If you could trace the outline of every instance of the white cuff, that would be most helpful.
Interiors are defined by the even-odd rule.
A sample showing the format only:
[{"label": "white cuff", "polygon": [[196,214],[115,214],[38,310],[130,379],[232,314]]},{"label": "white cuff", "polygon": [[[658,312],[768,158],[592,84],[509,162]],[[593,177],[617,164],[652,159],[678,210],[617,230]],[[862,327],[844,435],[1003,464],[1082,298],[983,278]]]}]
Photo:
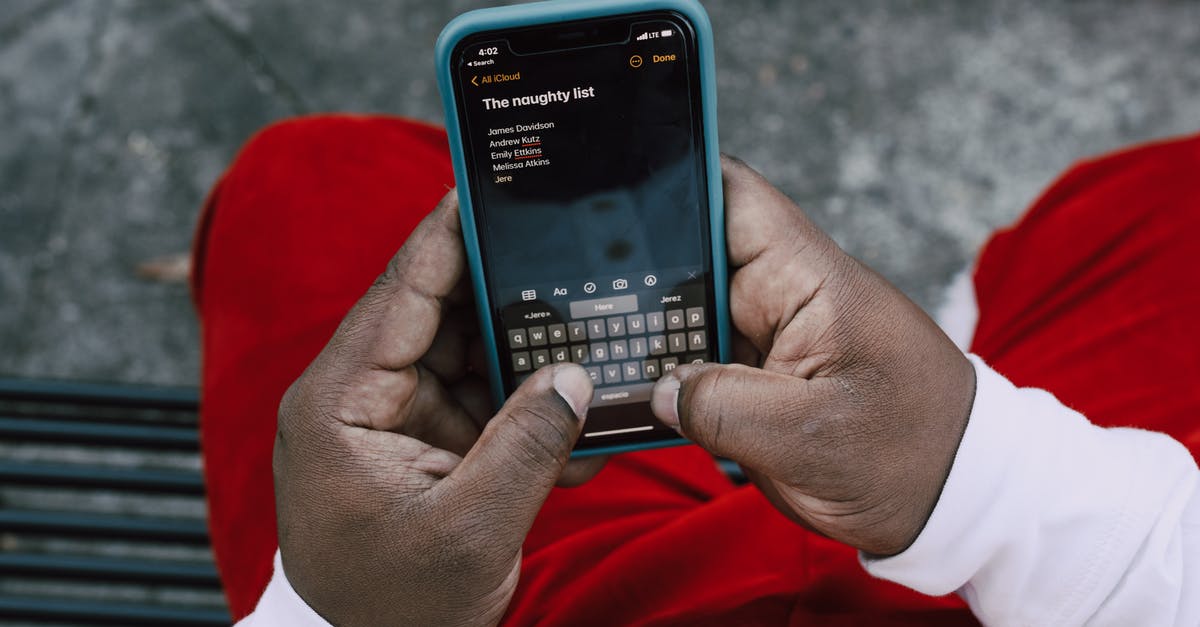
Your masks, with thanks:
[{"label": "white cuff", "polygon": [[276,626],[299,627],[331,627],[329,623],[313,610],[292,588],[284,572],[280,553],[277,549],[274,558],[274,573],[254,612],[238,623],[238,627],[271,627]]},{"label": "white cuff", "polygon": [[1182,620],[1197,620],[1197,578],[1200,562],[1195,534],[1200,517],[1200,481],[1194,459],[1182,445],[1165,435],[1132,429],[1102,429],[1041,390],[1017,388],[973,355],[978,388],[966,430],[936,508],[914,544],[899,555],[881,559],[861,558],[870,573],[934,596],[958,591],[985,624],[1072,625],[1090,622],[1116,624],[1118,618],[1133,619],[1136,624],[1176,624]]}]

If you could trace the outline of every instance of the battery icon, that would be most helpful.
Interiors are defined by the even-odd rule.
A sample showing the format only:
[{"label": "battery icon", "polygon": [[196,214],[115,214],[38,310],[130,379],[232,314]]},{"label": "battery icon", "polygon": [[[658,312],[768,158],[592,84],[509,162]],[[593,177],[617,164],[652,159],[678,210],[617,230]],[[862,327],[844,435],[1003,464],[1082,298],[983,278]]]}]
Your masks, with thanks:
[{"label": "battery icon", "polygon": [[674,34],[673,30],[667,29],[669,30],[662,30],[660,33],[660,37],[670,37]]}]

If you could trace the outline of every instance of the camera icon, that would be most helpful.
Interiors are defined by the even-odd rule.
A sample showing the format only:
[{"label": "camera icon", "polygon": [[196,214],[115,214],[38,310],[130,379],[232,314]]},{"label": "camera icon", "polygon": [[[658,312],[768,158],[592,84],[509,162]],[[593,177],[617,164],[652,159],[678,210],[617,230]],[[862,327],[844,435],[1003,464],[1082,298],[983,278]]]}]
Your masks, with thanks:
[{"label": "camera icon", "polygon": [[622,278],[613,281],[612,285],[612,289],[617,290],[623,290],[628,288],[628,283],[626,279]]}]

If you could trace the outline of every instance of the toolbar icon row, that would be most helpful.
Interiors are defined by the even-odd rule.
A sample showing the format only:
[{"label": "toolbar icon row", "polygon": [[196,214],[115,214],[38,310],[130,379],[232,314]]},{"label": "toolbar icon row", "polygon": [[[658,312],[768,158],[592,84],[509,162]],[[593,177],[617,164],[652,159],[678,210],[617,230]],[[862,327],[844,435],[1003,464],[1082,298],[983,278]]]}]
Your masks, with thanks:
[{"label": "toolbar icon row", "polygon": [[[629,281],[624,278],[613,279],[611,286],[613,291],[620,291],[629,289]],[[522,301],[533,301],[537,299],[537,291],[532,289],[528,289],[521,291],[521,297]],[[657,283],[657,277],[651,273],[643,277],[643,282],[646,287],[654,287]],[[583,286],[583,292],[587,294],[592,294],[596,292],[598,288],[596,282],[588,281]],[[557,297],[564,297],[569,295],[567,287],[555,287],[552,294]]]}]

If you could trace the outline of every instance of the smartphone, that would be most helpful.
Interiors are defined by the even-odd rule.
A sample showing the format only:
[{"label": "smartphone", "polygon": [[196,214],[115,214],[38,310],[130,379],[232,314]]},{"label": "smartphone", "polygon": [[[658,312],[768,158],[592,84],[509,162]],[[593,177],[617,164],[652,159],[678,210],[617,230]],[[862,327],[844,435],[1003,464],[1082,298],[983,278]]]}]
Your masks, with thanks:
[{"label": "smartphone", "polygon": [[683,439],[652,416],[648,401],[654,382],[679,364],[729,360],[729,323],[723,211],[716,124],[713,48],[710,23],[702,7],[693,0],[579,0],[543,2],[468,12],[449,23],[437,41],[437,62],[460,204],[462,229],[483,331],[493,395],[498,405],[537,369],[568,360],[582,365],[596,388],[574,456],[603,454],[683,443]]}]

